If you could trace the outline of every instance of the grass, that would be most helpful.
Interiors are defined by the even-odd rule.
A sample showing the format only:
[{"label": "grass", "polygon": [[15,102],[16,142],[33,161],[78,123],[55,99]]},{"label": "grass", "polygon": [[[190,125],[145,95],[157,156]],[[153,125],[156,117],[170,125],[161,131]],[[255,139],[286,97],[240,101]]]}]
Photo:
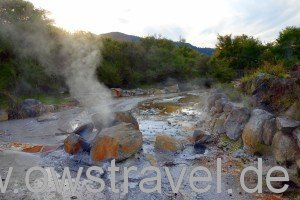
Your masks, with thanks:
[{"label": "grass", "polygon": [[217,90],[220,90],[226,94],[230,101],[236,102],[240,102],[244,100],[245,96],[241,92],[234,88],[233,84],[231,83],[217,83],[219,84],[215,84],[217,85],[215,86]]},{"label": "grass", "polygon": [[[57,95],[53,95],[38,93],[40,94],[25,95],[17,97],[14,96],[18,102],[21,102],[26,99],[36,99],[40,101],[44,104],[59,105],[64,104],[70,102],[70,100],[68,97],[68,96]],[[9,106],[9,98],[4,95],[0,95],[0,108],[5,109],[7,109]]]},{"label": "grass", "polygon": [[32,99],[36,99],[40,101],[44,104],[48,104],[57,105],[63,104],[69,102],[69,99],[65,96],[59,96],[43,94],[36,94],[28,96],[26,95],[22,96],[19,98],[23,100],[26,99],[30,98]]},{"label": "grass", "polygon": [[272,64],[267,62],[265,62],[262,66],[258,68],[241,78],[241,82],[244,83],[246,83],[250,81],[259,74],[262,73],[266,73],[271,75],[274,76],[281,78],[286,78],[290,76],[287,74],[287,70],[285,69],[283,61],[276,64]]}]

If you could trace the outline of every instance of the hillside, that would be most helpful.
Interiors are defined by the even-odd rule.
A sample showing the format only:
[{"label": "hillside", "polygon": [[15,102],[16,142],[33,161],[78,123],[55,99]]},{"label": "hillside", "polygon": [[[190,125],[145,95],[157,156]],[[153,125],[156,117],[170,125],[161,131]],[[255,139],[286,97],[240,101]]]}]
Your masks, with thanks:
[{"label": "hillside", "polygon": [[[141,37],[136,36],[132,35],[125,34],[120,32],[109,32],[111,33],[107,33],[101,34],[102,37],[107,38],[111,38],[115,40],[122,41],[131,41],[135,42],[139,40]],[[206,48],[197,47],[189,43],[185,43],[183,44],[193,49],[198,51],[199,52],[210,56],[211,55],[213,54],[214,49],[212,48]],[[178,45],[182,43],[176,42],[174,42]]]}]

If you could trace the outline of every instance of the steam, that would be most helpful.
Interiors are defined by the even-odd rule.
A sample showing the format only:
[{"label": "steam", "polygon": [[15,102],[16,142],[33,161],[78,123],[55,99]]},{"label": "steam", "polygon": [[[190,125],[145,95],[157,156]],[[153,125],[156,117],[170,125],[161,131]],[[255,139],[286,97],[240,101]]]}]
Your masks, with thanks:
[{"label": "steam", "polygon": [[104,119],[108,119],[110,114],[110,109],[108,105],[111,101],[111,94],[108,88],[98,81],[95,73],[97,67],[101,61],[101,55],[99,41],[95,45],[89,37],[80,37],[75,34],[66,36],[58,36],[57,40],[53,40],[53,35],[49,34],[48,27],[41,23],[41,20],[34,20],[30,22],[30,27],[24,29],[25,24],[19,23],[11,23],[4,20],[0,21],[0,34],[13,44],[13,48],[17,56],[26,58],[28,56],[35,59],[44,66],[46,72],[50,75],[62,75],[66,81],[71,95],[87,108],[99,113]]}]

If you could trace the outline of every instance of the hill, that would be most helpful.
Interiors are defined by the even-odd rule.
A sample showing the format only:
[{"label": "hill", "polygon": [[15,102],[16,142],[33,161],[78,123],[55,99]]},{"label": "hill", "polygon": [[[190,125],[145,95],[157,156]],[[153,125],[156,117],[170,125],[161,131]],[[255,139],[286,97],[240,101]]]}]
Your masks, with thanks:
[{"label": "hill", "polygon": [[[109,33],[105,33],[100,35],[105,38],[109,38],[120,41],[130,41],[134,42],[139,41],[141,37],[132,35],[125,34],[120,32],[111,32]],[[197,47],[189,43],[185,43],[183,44],[201,53],[211,56],[213,54],[214,50],[213,48],[206,48]],[[178,45],[183,43],[175,42]]]}]

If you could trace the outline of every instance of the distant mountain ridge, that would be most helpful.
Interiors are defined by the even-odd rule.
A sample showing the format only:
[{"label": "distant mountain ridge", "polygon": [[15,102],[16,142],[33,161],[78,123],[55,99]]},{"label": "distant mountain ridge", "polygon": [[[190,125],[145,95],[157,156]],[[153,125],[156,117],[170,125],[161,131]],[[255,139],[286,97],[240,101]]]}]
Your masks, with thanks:
[{"label": "distant mountain ridge", "polygon": [[[141,38],[141,37],[133,35],[130,35],[119,32],[108,32],[110,33],[99,34],[104,38],[110,38],[119,41],[127,41],[136,42],[140,40]],[[189,43],[183,43],[187,46],[201,53],[211,56],[213,54],[214,50],[214,48],[210,48],[204,47],[206,48],[197,47]],[[177,44],[178,45],[182,43],[177,42],[173,42]]]}]

